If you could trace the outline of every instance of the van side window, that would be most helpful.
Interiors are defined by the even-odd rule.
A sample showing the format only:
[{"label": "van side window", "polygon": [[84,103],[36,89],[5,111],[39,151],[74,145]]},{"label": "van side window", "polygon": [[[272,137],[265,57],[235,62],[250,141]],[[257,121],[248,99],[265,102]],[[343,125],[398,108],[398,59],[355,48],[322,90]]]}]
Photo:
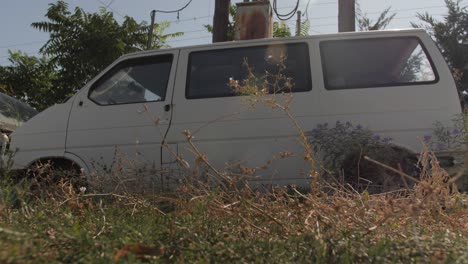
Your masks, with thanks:
[{"label": "van side window", "polygon": [[212,50],[204,51],[192,52],[189,57],[188,76],[186,90],[186,98],[191,99],[235,96],[239,95],[229,85],[230,79],[241,81],[247,77],[248,70],[245,64],[252,70],[255,76],[268,82],[271,81],[272,75],[279,74],[280,64],[286,67],[281,72],[287,80],[293,83],[292,89],[280,88],[273,91],[273,85],[268,85],[270,93],[297,92],[310,91],[312,87],[311,81],[308,45],[305,43],[290,43],[292,44],[272,45]]},{"label": "van side window", "polygon": [[163,101],[165,98],[173,57],[172,55],[164,55],[160,56],[148,57],[128,60],[119,64],[107,73],[92,86],[89,95],[89,99],[100,105],[108,105]]},{"label": "van side window", "polygon": [[320,43],[323,71],[326,89],[332,90],[362,88],[424,84],[433,83],[438,81],[437,73],[428,54],[418,38],[414,37],[393,37],[391,38],[384,38],[326,41]]}]

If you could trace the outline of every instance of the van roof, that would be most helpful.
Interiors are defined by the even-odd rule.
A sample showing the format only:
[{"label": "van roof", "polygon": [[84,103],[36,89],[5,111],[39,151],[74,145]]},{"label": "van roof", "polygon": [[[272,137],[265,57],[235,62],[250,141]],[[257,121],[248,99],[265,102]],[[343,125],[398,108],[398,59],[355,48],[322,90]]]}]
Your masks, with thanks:
[{"label": "van roof", "polygon": [[253,44],[265,43],[273,41],[285,41],[296,40],[317,39],[327,37],[327,38],[334,37],[344,37],[374,35],[372,36],[393,35],[396,33],[416,33],[427,32],[423,29],[414,28],[410,29],[397,29],[389,30],[369,31],[351,32],[347,32],[328,34],[324,34],[308,36],[298,37],[274,38],[269,38],[249,40],[233,41],[215,43],[196,45],[178,47],[161,49],[149,50],[135,52],[123,55],[121,59],[129,57],[154,54],[164,53],[164,52],[180,50],[184,49],[199,48],[213,47],[224,46],[234,46],[241,43],[244,44],[252,43]]}]

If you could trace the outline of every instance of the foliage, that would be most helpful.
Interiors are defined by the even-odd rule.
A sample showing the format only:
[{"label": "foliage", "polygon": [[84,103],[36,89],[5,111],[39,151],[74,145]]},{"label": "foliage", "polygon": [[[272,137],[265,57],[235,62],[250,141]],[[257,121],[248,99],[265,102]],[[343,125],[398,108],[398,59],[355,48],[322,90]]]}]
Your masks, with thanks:
[{"label": "foliage", "polygon": [[437,20],[427,12],[423,13],[418,13],[417,16],[423,23],[411,23],[413,27],[426,29],[436,41],[442,53],[452,70],[454,76],[457,82],[457,85],[460,91],[466,91],[468,86],[462,84],[468,83],[468,77],[465,68],[467,67],[468,59],[468,46],[466,43],[467,39],[468,21],[468,12],[467,8],[461,6],[462,0],[445,0],[445,3],[448,9],[448,14],[442,22]]},{"label": "foliage", "polygon": [[446,125],[439,121],[434,123],[433,133],[424,136],[424,143],[429,147],[437,151],[449,151],[464,150],[466,141],[464,120],[463,117],[454,117],[452,125]]},{"label": "foliage", "polygon": [[58,87],[54,88],[54,84],[58,81],[58,76],[55,70],[51,67],[50,62],[46,57],[38,58],[34,56],[30,56],[20,51],[13,52],[9,51],[11,65],[2,67],[0,67],[2,74],[0,74],[0,84],[3,84],[1,88],[1,92],[8,94],[21,100],[27,103],[38,110],[42,110],[55,103],[62,101],[64,92],[62,87]]},{"label": "foliage", "polygon": [[[279,21],[281,22],[274,22],[273,25],[273,37],[291,37],[292,35],[291,31],[289,27],[284,21]],[[300,33],[296,36],[307,36],[309,35],[310,25],[310,21],[308,20],[304,20],[306,21],[301,22]]]},{"label": "foliage", "polygon": [[[121,25],[114,19],[113,14],[102,8],[99,13],[88,13],[78,7],[73,12],[69,11],[67,2],[60,0],[50,5],[46,15],[47,21],[32,23],[32,27],[39,30],[50,34],[50,38],[39,51],[47,58],[38,59],[19,53],[11,53],[12,65],[7,67],[7,79],[3,78],[0,83],[7,87],[6,92],[29,103],[38,110],[42,110],[55,103],[59,103],[73,94],[111,63],[123,54],[146,49],[148,26],[146,22],[137,23],[133,18],[126,16]],[[167,47],[166,41],[171,38],[180,36],[184,33],[163,34],[165,30],[170,26],[170,22],[163,22],[155,25],[154,32],[154,39],[151,45],[151,49],[157,49]]]},{"label": "foliage", "polygon": [[366,129],[360,125],[354,126],[349,122],[344,123],[337,121],[334,127],[330,127],[328,123],[322,124],[318,124],[316,128],[308,133],[311,142],[315,149],[322,157],[323,165],[329,169],[337,168],[341,170],[344,160],[350,155],[356,153],[364,152],[374,146],[387,145],[391,142],[391,138],[382,138],[378,135],[374,135],[370,130]]},{"label": "foliage", "polygon": [[382,137],[359,125],[355,126],[348,122],[344,123],[337,121],[335,127],[331,127],[327,124],[319,124],[317,128],[308,133],[309,139],[314,151],[318,156],[316,159],[322,163],[324,170],[338,179],[338,175],[345,178],[340,180],[344,183],[352,184],[356,189],[361,190],[366,189],[370,192],[375,192],[388,191],[392,189],[402,187],[403,182],[400,182],[400,176],[396,177],[386,172],[383,168],[365,160],[364,157],[367,156],[384,164],[390,165],[395,167],[400,166],[409,174],[414,173],[415,165],[416,161],[410,152],[398,147],[391,143],[392,139],[388,137]]},{"label": "foliage", "polygon": [[359,3],[357,3],[357,15],[356,17],[359,29],[361,31],[383,30],[384,29],[389,25],[396,15],[396,13],[394,13],[390,14],[391,7],[386,8],[385,10],[381,12],[381,13],[375,22],[370,19],[367,15],[366,13],[363,13],[360,7]]},{"label": "foliage", "polygon": [[282,21],[280,22],[274,22],[273,25],[273,36],[276,37],[291,37],[292,35],[290,29],[286,23]]}]

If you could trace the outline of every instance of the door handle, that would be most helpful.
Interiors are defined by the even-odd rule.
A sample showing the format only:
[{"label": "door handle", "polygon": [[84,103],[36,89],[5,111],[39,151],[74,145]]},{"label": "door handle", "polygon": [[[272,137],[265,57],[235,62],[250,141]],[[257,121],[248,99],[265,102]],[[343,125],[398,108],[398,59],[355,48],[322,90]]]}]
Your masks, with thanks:
[{"label": "door handle", "polygon": [[171,104],[166,104],[164,107],[164,111],[169,112],[171,109]]}]

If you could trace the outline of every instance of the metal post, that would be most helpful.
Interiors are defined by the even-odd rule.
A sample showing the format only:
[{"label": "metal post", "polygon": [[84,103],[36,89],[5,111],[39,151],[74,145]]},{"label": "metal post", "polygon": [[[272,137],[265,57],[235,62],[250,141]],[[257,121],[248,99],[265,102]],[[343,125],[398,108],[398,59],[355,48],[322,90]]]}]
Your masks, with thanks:
[{"label": "metal post", "polygon": [[300,36],[301,32],[301,11],[297,11],[297,15],[296,28],[296,36]]},{"label": "metal post", "polygon": [[148,37],[147,50],[151,49],[152,42],[153,40],[153,36],[154,24],[156,11],[154,10],[152,10],[150,14],[151,16],[151,22],[148,34]]}]

